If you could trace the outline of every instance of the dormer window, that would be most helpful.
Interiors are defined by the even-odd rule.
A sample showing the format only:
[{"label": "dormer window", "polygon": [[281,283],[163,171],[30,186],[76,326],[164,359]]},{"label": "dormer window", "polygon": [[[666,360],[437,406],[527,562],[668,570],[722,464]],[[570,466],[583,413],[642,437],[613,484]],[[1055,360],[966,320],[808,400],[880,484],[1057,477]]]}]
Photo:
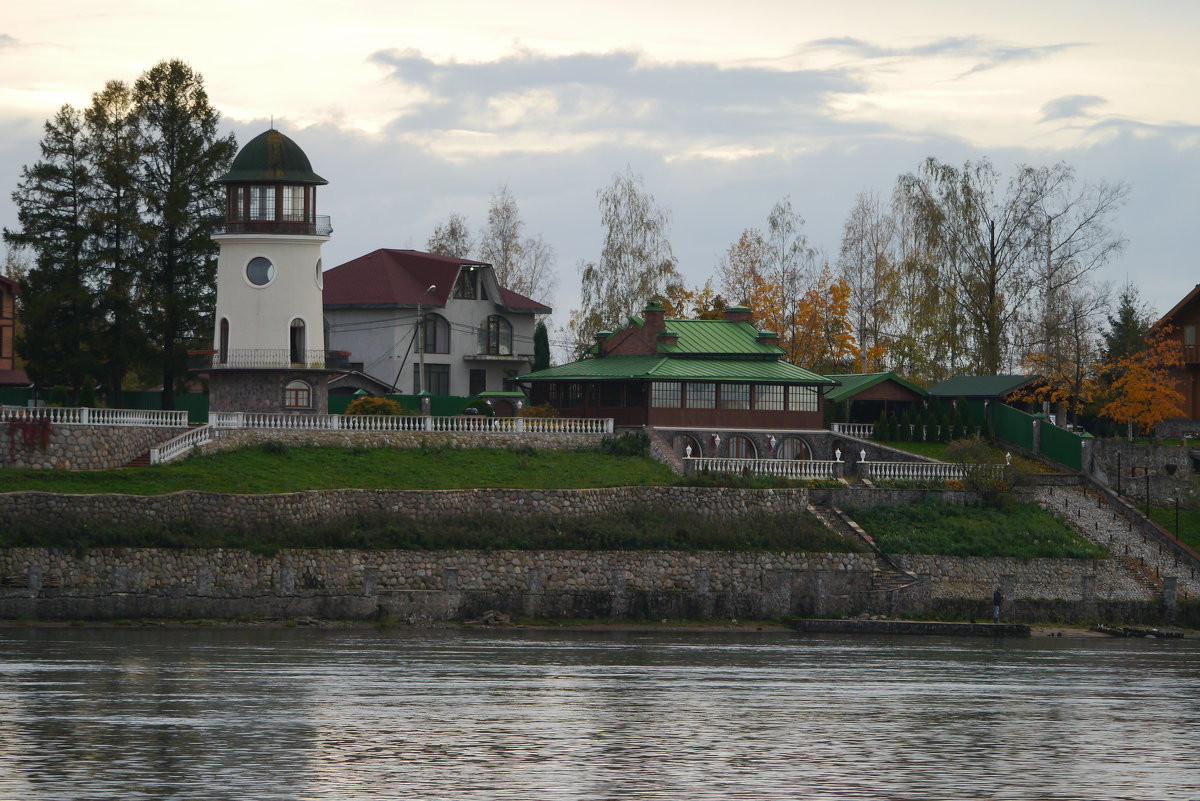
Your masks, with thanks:
[{"label": "dormer window", "polygon": [[453,296],[456,299],[476,300],[477,296],[477,290],[478,286],[477,279],[477,272],[474,265],[462,265],[458,278],[455,285]]}]

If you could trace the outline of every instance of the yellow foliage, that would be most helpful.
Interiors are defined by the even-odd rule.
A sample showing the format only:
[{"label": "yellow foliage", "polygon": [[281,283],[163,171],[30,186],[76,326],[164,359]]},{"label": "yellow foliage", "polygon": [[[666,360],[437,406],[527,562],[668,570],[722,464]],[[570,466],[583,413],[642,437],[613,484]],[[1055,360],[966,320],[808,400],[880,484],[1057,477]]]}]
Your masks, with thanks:
[{"label": "yellow foliage", "polygon": [[1183,415],[1182,406],[1185,398],[1177,389],[1171,370],[1183,365],[1180,341],[1172,336],[1173,329],[1167,327],[1153,332],[1148,336],[1146,349],[1118,360],[1110,369],[1115,377],[1111,389],[1113,399],[1100,411],[1115,421],[1136,425],[1149,433],[1157,423],[1166,419]]}]

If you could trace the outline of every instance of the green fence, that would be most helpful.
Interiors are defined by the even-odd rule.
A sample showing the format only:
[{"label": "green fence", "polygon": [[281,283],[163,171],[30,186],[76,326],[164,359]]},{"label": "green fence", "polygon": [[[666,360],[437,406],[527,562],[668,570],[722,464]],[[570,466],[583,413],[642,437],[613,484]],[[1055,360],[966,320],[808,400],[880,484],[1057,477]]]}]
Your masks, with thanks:
[{"label": "green fence", "polygon": [[[457,396],[435,396],[430,396],[430,415],[435,416],[451,416],[460,414],[471,399],[467,397]],[[348,405],[358,396],[351,394],[331,394],[328,399],[328,411],[332,414],[343,414]],[[399,402],[402,409],[414,413],[420,413],[420,400],[417,395],[405,394],[394,394],[383,396]]]},{"label": "green fence", "polygon": [[1032,450],[1034,445],[1033,438],[1033,426],[1034,418],[1030,415],[1008,406],[997,403],[991,404],[993,425],[996,436],[1024,448]]},{"label": "green fence", "polygon": [[1082,444],[1085,438],[1072,432],[1044,422],[1040,429],[1040,441],[1039,446],[1041,454],[1072,469],[1082,470]]},{"label": "green fence", "polygon": [[31,390],[24,388],[0,388],[0,405],[5,405],[26,406],[32,395]]}]

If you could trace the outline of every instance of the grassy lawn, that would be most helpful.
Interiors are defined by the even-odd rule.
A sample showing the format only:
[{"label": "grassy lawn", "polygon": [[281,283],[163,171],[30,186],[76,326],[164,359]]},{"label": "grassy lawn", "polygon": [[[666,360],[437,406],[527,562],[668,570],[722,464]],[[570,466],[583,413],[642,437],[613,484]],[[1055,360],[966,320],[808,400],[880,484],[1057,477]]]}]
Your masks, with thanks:
[{"label": "grassy lawn", "polygon": [[227,493],[271,493],[340,488],[379,489],[537,488],[580,488],[637,485],[671,485],[678,479],[665,465],[647,458],[611,456],[592,451],[374,449],[370,450],[300,447],[283,449],[257,448],[188,458],[172,464],[130,469],[76,472],[64,471],[4,470],[3,489],[8,492],[27,490],[69,493],[116,493],[151,495],[187,490]]},{"label": "grassy lawn", "polygon": [[565,517],[537,514],[518,516],[495,513],[453,516],[433,521],[398,520],[395,515],[362,516],[323,524],[279,527],[268,530],[223,530],[208,526],[146,526],[135,528],[104,528],[57,519],[0,531],[0,547],[57,547],[81,551],[105,547],[229,548],[269,554],[284,548],[327,548],[423,550],[615,550],[853,552],[862,548],[830,531],[809,514],[761,514],[744,519],[735,526],[697,514],[672,513],[656,509],[635,509],[585,517]]},{"label": "grassy lawn", "polygon": [[[1178,519],[1178,533],[1176,529],[1176,517],[1174,505],[1166,507],[1151,507],[1151,518],[1192,548],[1200,551],[1200,509],[1180,509]],[[1139,505],[1140,509],[1144,510],[1144,505]]]},{"label": "grassy lawn", "polygon": [[931,502],[849,509],[848,514],[868,532],[885,552],[962,556],[1036,558],[1088,558],[1107,556],[1106,550],[1084,539],[1051,514],[1035,504],[1016,504],[1005,510]]}]

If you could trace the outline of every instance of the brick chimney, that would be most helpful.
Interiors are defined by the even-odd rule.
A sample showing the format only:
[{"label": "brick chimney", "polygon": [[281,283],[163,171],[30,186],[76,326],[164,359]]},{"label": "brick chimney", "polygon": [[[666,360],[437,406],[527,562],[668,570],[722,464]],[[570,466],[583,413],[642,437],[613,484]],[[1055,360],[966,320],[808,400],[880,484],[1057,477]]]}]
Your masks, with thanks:
[{"label": "brick chimney", "polygon": [[779,335],[775,332],[767,330],[760,330],[756,337],[758,342],[767,346],[779,346]]},{"label": "brick chimney", "polygon": [[665,307],[660,301],[650,301],[642,312],[644,323],[643,330],[644,334],[648,339],[655,336],[665,329]]},{"label": "brick chimney", "polygon": [[733,306],[725,309],[724,314],[724,320],[734,322],[751,322],[752,314],[752,310],[747,307],[741,306]]}]

